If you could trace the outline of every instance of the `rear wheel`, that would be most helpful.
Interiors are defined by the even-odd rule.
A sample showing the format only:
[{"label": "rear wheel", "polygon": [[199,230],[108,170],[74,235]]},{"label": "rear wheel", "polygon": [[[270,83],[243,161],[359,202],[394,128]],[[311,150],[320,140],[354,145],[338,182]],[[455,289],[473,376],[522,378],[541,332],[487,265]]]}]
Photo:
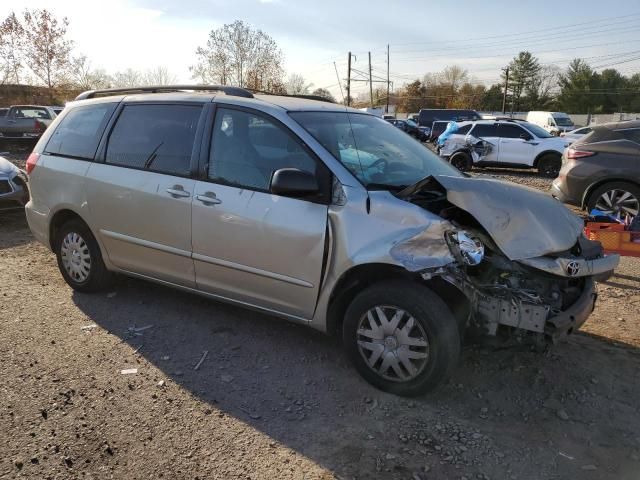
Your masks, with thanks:
[{"label": "rear wheel", "polygon": [[371,384],[384,391],[407,396],[418,395],[432,390],[446,379],[457,363],[460,353],[460,336],[456,319],[441,298],[424,286],[406,281],[391,281],[373,285],[356,296],[347,309],[343,330],[343,338],[346,351],[357,370]]},{"label": "rear wheel", "polygon": [[624,182],[610,182],[599,187],[591,194],[587,203],[587,207],[589,212],[595,208],[607,214],[620,218],[627,216],[633,217],[637,216],[640,209],[640,187],[630,183]]},{"label": "rear wheel", "polygon": [[561,160],[561,156],[556,154],[546,154],[539,159],[537,168],[539,173],[544,176],[548,178],[556,178],[559,174],[561,167],[562,162]]},{"label": "rear wheel", "polygon": [[453,166],[459,170],[464,172],[472,170],[472,160],[467,152],[456,152],[450,157],[450,162]]},{"label": "rear wheel", "polygon": [[81,292],[96,292],[107,288],[111,281],[111,274],[105,267],[97,241],[86,224],[79,220],[74,219],[66,222],[58,229],[54,244],[59,268],[66,282],[74,289]]}]

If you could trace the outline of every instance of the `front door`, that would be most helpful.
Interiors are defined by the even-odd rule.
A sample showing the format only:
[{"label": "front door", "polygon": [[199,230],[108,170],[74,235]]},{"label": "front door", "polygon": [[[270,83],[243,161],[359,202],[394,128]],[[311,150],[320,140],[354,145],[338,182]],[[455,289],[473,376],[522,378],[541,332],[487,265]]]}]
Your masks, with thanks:
[{"label": "front door", "polygon": [[197,287],[202,290],[247,304],[307,319],[312,317],[317,299],[323,266],[327,220],[328,186],[322,197],[307,199],[290,198],[269,193],[270,176],[277,169],[291,167],[315,173],[322,178],[329,178],[324,167],[290,131],[275,119],[254,111],[217,107],[209,162],[204,171],[206,178],[196,183],[193,205],[193,254]]},{"label": "front door", "polygon": [[520,165],[533,166],[535,155],[535,147],[536,143],[529,133],[517,125],[504,124],[500,124],[498,130],[500,138],[499,158],[501,163],[514,164]]},{"label": "front door", "polygon": [[166,104],[133,104],[123,107],[109,136],[103,162],[92,163],[86,178],[87,197],[92,221],[112,263],[121,269],[185,286],[195,287],[195,276],[191,252],[191,203],[196,181],[191,176],[194,140],[202,109],[202,105]]},{"label": "front door", "polygon": [[500,147],[497,128],[497,124],[491,123],[476,123],[470,133],[471,136],[481,139],[489,143],[490,148],[488,153],[481,158],[480,163],[497,163],[499,160],[499,149]]}]

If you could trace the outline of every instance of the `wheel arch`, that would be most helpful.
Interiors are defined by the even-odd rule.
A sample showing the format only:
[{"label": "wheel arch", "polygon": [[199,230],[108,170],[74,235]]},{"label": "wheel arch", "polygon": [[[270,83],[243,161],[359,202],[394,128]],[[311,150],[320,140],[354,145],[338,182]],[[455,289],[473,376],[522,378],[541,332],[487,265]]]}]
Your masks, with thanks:
[{"label": "wheel arch", "polygon": [[[54,247],[54,242],[58,231],[61,226],[69,220],[76,219],[85,224],[89,230],[92,230],[86,220],[76,211],[70,208],[65,207],[60,209],[54,213],[49,223],[49,246],[53,251]],[[93,232],[95,238],[95,233]]]},{"label": "wheel arch", "polygon": [[462,335],[471,311],[471,304],[465,295],[456,287],[439,277],[435,277],[430,280],[424,280],[418,272],[410,272],[402,267],[390,264],[378,263],[369,263],[355,266],[344,272],[333,288],[329,300],[327,312],[327,333],[338,338],[342,336],[342,326],[346,310],[351,300],[362,291],[372,285],[384,281],[398,279],[421,284],[430,289],[442,299],[456,318],[461,336]]},{"label": "wheel arch", "polygon": [[537,155],[534,160],[533,167],[534,168],[538,168],[538,164],[541,158],[547,155],[553,155],[562,158],[562,153],[557,151],[558,150],[545,150]]},{"label": "wheel arch", "polygon": [[585,190],[582,197],[580,208],[584,209],[587,205],[591,196],[595,190],[604,185],[608,183],[612,183],[619,182],[628,183],[640,188],[640,183],[632,179],[615,176],[616,177],[608,177],[597,181],[588,186]]}]

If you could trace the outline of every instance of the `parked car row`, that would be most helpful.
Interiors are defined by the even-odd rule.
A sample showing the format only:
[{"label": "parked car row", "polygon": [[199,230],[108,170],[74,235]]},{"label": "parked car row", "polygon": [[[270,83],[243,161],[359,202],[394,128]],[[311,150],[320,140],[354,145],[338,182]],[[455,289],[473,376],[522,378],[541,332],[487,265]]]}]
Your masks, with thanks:
[{"label": "parked car row", "polygon": [[32,105],[16,105],[1,110],[5,110],[4,112],[0,111],[0,140],[31,140],[38,139],[57,115],[55,107]]}]

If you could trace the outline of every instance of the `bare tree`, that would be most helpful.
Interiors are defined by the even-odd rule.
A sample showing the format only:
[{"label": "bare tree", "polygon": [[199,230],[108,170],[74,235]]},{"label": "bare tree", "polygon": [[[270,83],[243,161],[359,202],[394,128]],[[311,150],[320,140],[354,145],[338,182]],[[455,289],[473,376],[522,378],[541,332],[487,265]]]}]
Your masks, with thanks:
[{"label": "bare tree", "polygon": [[196,50],[197,64],[190,67],[193,77],[204,83],[219,83],[225,85],[233,85],[261,90],[270,83],[276,83],[281,81],[283,75],[282,60],[282,53],[274,40],[268,35],[259,29],[255,29],[241,21],[237,20],[231,24],[227,24],[216,30],[211,31],[205,47],[200,47]]},{"label": "bare tree", "polygon": [[457,65],[453,65],[445,68],[440,74],[440,83],[444,86],[448,86],[451,90],[453,94],[466,82],[469,80],[468,71],[465,69]]},{"label": "bare tree", "polygon": [[80,89],[88,90],[104,88],[108,88],[110,84],[110,79],[106,72],[102,69],[94,69],[91,67],[91,63],[85,55],[80,55],[72,58],[70,62],[69,74],[71,82]]},{"label": "bare tree", "polygon": [[0,25],[0,84],[11,83],[20,83],[20,74],[22,67],[22,52],[24,44],[24,28],[13,11]]},{"label": "bare tree", "polygon": [[310,88],[314,85],[311,83],[307,83],[304,77],[301,74],[291,73],[286,83],[286,87],[287,93],[291,95],[295,95],[308,94]]},{"label": "bare tree", "polygon": [[24,15],[24,61],[29,68],[37,78],[50,88],[58,85],[65,80],[69,63],[72,42],[66,39],[67,28],[69,23],[66,17],[59,20],[50,12],[46,9],[36,10],[31,11],[25,10]]},{"label": "bare tree", "polygon": [[336,101],[334,97],[329,90],[328,90],[324,88],[317,88],[311,93],[314,95],[325,98],[333,102],[335,102]]},{"label": "bare tree", "polygon": [[127,70],[121,71],[116,72],[112,75],[111,80],[113,87],[119,87],[123,88],[140,86],[144,83],[143,80],[143,74],[139,71],[128,68]]},{"label": "bare tree", "polygon": [[143,83],[147,85],[169,85],[177,83],[177,77],[169,71],[166,66],[158,66],[154,68],[147,70],[145,74],[143,79]]}]

